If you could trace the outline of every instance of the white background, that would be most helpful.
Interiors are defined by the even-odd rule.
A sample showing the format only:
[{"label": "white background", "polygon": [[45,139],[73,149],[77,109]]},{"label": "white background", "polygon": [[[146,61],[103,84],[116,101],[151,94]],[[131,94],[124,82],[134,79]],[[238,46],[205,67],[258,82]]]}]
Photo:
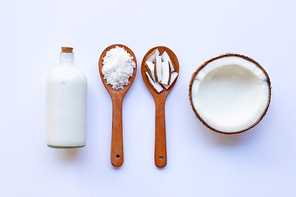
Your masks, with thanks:
[{"label": "white background", "polygon": [[[25,0],[7,1],[1,0],[0,5],[0,142],[0,196],[27,196],[31,197],[50,196],[184,196],[220,197],[279,196],[296,196],[296,174],[295,89],[296,25],[295,1],[289,0],[206,0],[182,1],[162,0],[138,1],[134,0],[82,1],[59,0],[45,1]],[[261,64],[269,74],[273,87],[272,103],[266,115],[258,126],[242,134],[231,136],[216,134],[204,127],[195,116],[189,103],[188,88],[192,73],[205,61],[211,58],[229,52],[238,53],[249,56]],[[47,147],[45,140],[45,83],[47,75],[59,65],[60,46],[73,46],[76,60],[75,65],[86,74],[88,81],[88,130],[86,147],[78,150],[60,150]],[[120,43],[132,48],[137,58],[138,69],[136,78],[123,103],[123,123],[125,160],[122,167],[115,169],[110,162],[111,116],[111,100],[100,79],[97,65],[100,54],[108,45]],[[141,60],[150,48],[160,45],[167,46],[175,52],[180,62],[180,74],[176,85],[166,100],[166,119],[168,163],[164,169],[158,169],[154,164],[154,101],[143,82],[140,70]]]}]

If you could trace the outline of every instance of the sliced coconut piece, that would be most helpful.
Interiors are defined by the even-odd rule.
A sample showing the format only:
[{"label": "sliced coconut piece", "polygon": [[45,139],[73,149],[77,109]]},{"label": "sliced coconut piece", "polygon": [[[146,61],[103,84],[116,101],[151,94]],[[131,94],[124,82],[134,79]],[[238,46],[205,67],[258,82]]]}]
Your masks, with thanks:
[{"label": "sliced coconut piece", "polygon": [[163,89],[160,84],[153,81],[148,72],[145,72],[145,73],[148,78],[150,83],[157,92],[160,93]]},{"label": "sliced coconut piece", "polygon": [[155,63],[155,57],[158,56],[159,56],[159,50],[157,49],[153,50],[155,51],[151,51],[153,52],[149,55],[147,60],[145,60],[153,63]]},{"label": "sliced coconut piece", "polygon": [[147,62],[145,63],[148,68],[148,72],[153,81],[155,82],[154,70],[154,66],[153,62],[149,61],[145,61]]},{"label": "sliced coconut piece", "polygon": [[155,70],[154,68],[155,74],[155,82],[161,82],[162,80],[162,61],[161,56],[157,55],[155,57]]},{"label": "sliced coconut piece", "polygon": [[170,77],[170,81],[169,85],[162,85],[167,89],[173,84],[176,79],[178,75],[178,73],[176,72],[172,72]]},{"label": "sliced coconut piece", "polygon": [[196,71],[191,79],[189,91],[191,105],[196,115],[201,121],[201,122],[214,131],[226,134],[240,133],[253,127],[263,118],[269,106],[271,94],[271,86],[269,78],[265,70],[256,62],[248,57],[236,54],[227,54],[212,59],[206,62],[200,67]]},{"label": "sliced coconut piece", "polygon": [[169,62],[167,61],[163,62],[162,63],[162,78],[161,83],[164,85],[169,85],[170,81],[171,74]]},{"label": "sliced coconut piece", "polygon": [[162,58],[163,62],[168,61],[170,63],[171,71],[172,72],[176,71],[175,70],[174,66],[167,52],[165,50],[162,55]]}]

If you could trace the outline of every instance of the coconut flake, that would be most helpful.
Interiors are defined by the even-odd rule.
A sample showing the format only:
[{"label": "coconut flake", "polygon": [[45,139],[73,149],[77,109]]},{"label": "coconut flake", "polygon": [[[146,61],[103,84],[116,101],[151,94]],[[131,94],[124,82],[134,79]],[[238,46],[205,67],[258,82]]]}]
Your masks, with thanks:
[{"label": "coconut flake", "polygon": [[170,81],[169,85],[162,85],[167,89],[173,84],[176,79],[178,75],[178,73],[176,72],[172,72],[171,75]]},{"label": "coconut flake", "polygon": [[145,63],[148,68],[148,71],[150,76],[153,80],[154,82],[155,80],[155,75],[154,77],[155,72],[154,69],[154,65],[152,61],[146,61],[146,63]]},{"label": "coconut flake", "polygon": [[145,72],[145,73],[148,78],[150,82],[150,83],[157,92],[160,93],[163,89],[160,84],[153,81],[148,72]]},{"label": "coconut flake", "polygon": [[135,62],[132,60],[134,59],[123,47],[116,46],[116,47],[111,49],[107,51],[106,55],[103,59],[103,61],[102,72],[107,83],[111,85],[113,89],[117,90],[120,89],[124,89],[124,85],[125,86],[129,83],[129,79],[133,74],[134,69],[136,66]]},{"label": "coconut flake", "polygon": [[157,82],[161,82],[162,80],[162,61],[161,56],[156,55],[155,60],[155,81]]},{"label": "coconut flake", "polygon": [[162,63],[162,79],[161,83],[164,85],[168,85],[169,84],[171,75],[169,62],[167,61],[163,62]]},{"label": "coconut flake", "polygon": [[176,71],[175,70],[174,66],[167,52],[165,50],[162,55],[162,59],[164,63],[165,62],[168,61],[170,64],[171,73],[172,72]]},{"label": "coconut flake", "polygon": [[149,61],[154,63],[155,61],[155,57],[158,56],[159,56],[159,50],[157,49],[155,49],[152,53],[147,60],[148,61]]}]

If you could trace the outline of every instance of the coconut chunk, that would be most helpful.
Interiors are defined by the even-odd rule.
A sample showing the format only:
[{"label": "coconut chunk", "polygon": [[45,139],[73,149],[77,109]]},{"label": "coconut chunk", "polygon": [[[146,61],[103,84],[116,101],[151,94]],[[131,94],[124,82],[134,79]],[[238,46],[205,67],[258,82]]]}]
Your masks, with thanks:
[{"label": "coconut chunk", "polygon": [[145,65],[148,67],[148,72],[153,81],[155,82],[154,67],[154,66],[153,62],[149,61],[146,61]]},{"label": "coconut chunk", "polygon": [[155,62],[155,57],[158,56],[159,56],[159,52],[158,49],[156,49],[153,51],[152,52],[148,57],[147,61],[149,61],[153,63]]},{"label": "coconut chunk", "polygon": [[172,72],[176,71],[175,70],[174,66],[167,52],[165,50],[162,55],[162,58],[163,62],[168,61],[170,64],[171,73]]},{"label": "coconut chunk", "polygon": [[163,90],[163,89],[160,84],[153,81],[148,72],[145,72],[146,75],[149,80],[150,83],[155,90],[159,93]]},{"label": "coconut chunk", "polygon": [[172,72],[170,76],[170,80],[169,85],[162,85],[167,89],[173,84],[176,79],[178,75],[178,73],[176,72]]},{"label": "coconut chunk", "polygon": [[169,85],[170,81],[171,74],[169,62],[167,61],[163,62],[162,63],[162,79],[161,83],[164,85]]},{"label": "coconut chunk", "polygon": [[157,55],[155,57],[155,82],[161,82],[162,80],[162,61],[161,56]]}]

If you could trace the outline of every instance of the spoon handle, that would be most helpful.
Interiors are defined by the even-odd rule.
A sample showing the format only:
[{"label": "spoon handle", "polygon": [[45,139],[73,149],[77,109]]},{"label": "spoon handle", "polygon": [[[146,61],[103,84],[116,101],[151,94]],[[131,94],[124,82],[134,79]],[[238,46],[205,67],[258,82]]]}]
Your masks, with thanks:
[{"label": "spoon handle", "polygon": [[166,166],[167,162],[166,140],[166,135],[165,116],[165,99],[159,99],[155,101],[155,165],[160,168],[162,168]]},{"label": "spoon handle", "polygon": [[122,125],[122,109],[123,97],[121,97],[117,95],[116,95],[112,97],[112,100],[113,116],[112,119],[112,130],[111,149],[111,162],[114,167],[120,167],[123,163],[124,159],[123,146],[123,137],[122,130],[123,132]]}]

